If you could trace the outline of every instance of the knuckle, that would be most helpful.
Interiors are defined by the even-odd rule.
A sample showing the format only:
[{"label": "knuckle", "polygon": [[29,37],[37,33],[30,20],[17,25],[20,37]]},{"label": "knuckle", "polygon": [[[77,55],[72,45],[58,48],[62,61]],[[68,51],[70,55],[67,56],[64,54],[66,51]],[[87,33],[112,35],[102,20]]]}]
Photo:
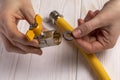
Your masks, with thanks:
[{"label": "knuckle", "polygon": [[[26,47],[25,47],[21,48],[23,50],[24,50],[25,54],[28,54],[33,52],[33,49]],[[24,48],[24,49],[23,49],[23,48]]]},{"label": "knuckle", "polygon": [[92,49],[90,49],[89,48],[88,53],[95,53],[96,51]]},{"label": "knuckle", "polygon": [[15,40],[16,38],[15,34],[13,33],[7,33],[9,34],[9,38],[12,40]]},{"label": "knuckle", "polygon": [[4,22],[5,24],[6,20],[9,21],[8,16],[9,18],[9,13],[7,12],[3,12],[0,17],[3,23]]},{"label": "knuckle", "polygon": [[111,42],[108,48],[113,48],[115,46],[116,42]]},{"label": "knuckle", "polygon": [[115,36],[113,39],[113,36],[111,36],[107,39],[108,43],[106,46],[108,49],[113,48],[115,45],[117,40]]},{"label": "knuckle", "polygon": [[90,53],[94,53],[96,51],[92,48],[93,47],[84,49],[85,51],[86,52],[90,54]]},{"label": "knuckle", "polygon": [[105,42],[104,49],[109,49],[114,47],[115,46],[115,42],[114,42],[110,40],[106,43]]},{"label": "knuckle", "polygon": [[93,53],[95,52],[91,50],[87,50],[85,51],[89,54]]},{"label": "knuckle", "polygon": [[10,47],[6,46],[5,47],[7,52],[12,52],[12,49]]},{"label": "knuckle", "polygon": [[12,44],[17,47],[19,46],[17,42],[13,41],[12,40]]},{"label": "knuckle", "polygon": [[92,54],[100,51],[101,50],[103,50],[95,46],[92,46],[87,49],[88,53]]},{"label": "knuckle", "polygon": [[29,52],[25,50],[24,53],[25,54],[29,54]]},{"label": "knuckle", "polygon": [[86,34],[90,32],[91,28],[91,24],[86,24],[88,23],[84,24],[81,30],[81,31],[84,35],[85,32]]},{"label": "knuckle", "polygon": [[34,53],[39,52],[39,50],[38,49],[34,49],[30,51]]}]

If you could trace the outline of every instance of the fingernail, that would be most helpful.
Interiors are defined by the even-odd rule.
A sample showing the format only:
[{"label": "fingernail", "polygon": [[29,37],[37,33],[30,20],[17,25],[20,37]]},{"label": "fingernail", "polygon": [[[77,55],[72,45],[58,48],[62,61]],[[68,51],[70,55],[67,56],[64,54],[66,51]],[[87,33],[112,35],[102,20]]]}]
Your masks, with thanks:
[{"label": "fingernail", "polygon": [[81,32],[81,30],[79,29],[75,29],[73,32],[73,36],[76,38],[80,38]]},{"label": "fingernail", "polygon": [[38,55],[42,55],[42,51],[40,51],[39,50]]}]

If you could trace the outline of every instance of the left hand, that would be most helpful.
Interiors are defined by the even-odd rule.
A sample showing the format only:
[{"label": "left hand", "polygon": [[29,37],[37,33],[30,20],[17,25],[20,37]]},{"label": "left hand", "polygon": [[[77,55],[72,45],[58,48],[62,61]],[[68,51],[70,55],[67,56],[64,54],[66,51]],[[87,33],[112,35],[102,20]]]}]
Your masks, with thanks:
[{"label": "left hand", "polygon": [[41,49],[38,48],[39,42],[37,40],[29,41],[27,39],[25,35],[23,34],[18,30],[17,25],[20,20],[26,20],[29,24],[33,24],[35,22],[34,19],[35,15],[32,5],[31,0],[0,0],[0,5],[1,3],[0,10],[0,36],[2,39],[4,43],[5,47],[8,52],[15,52],[24,54],[31,53],[41,55],[42,53]]}]

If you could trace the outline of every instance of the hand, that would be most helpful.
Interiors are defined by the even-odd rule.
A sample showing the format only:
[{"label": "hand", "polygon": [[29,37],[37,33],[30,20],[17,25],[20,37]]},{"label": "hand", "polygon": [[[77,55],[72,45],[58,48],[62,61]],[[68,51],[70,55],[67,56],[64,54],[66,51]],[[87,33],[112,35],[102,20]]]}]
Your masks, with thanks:
[{"label": "hand", "polygon": [[73,34],[76,39],[75,39],[76,41],[83,50],[89,53],[94,53],[102,51],[106,49],[112,48],[115,44],[120,34],[120,9],[117,8],[120,7],[120,1],[118,0],[112,0],[108,2],[104,5],[104,6],[102,10],[99,12],[100,11],[92,12],[90,11],[84,20],[79,20],[79,25],[73,32]]},{"label": "hand", "polygon": [[19,21],[20,20],[24,20],[24,19],[28,21],[30,25],[34,23],[34,19],[35,15],[34,11],[32,7],[31,1],[29,0],[0,0],[1,5],[0,8],[0,35],[3,40],[7,51],[12,52],[16,52],[24,54],[31,53],[37,54],[41,55],[41,50],[37,48],[38,46],[38,42],[37,40],[29,41],[27,40],[25,35],[18,31],[17,26],[17,25]]}]

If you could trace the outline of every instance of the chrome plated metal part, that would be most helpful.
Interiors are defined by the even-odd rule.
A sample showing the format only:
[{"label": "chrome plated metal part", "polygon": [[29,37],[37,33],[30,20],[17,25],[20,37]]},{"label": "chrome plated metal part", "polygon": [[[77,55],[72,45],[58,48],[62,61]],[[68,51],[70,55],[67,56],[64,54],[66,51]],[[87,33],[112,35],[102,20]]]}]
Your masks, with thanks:
[{"label": "chrome plated metal part", "polygon": [[41,36],[37,36],[36,38],[37,38],[40,44],[39,45],[40,49],[41,48],[52,46],[59,45],[61,43],[62,39],[62,38],[61,34],[54,30],[50,30],[52,31],[46,31],[41,34]]}]

